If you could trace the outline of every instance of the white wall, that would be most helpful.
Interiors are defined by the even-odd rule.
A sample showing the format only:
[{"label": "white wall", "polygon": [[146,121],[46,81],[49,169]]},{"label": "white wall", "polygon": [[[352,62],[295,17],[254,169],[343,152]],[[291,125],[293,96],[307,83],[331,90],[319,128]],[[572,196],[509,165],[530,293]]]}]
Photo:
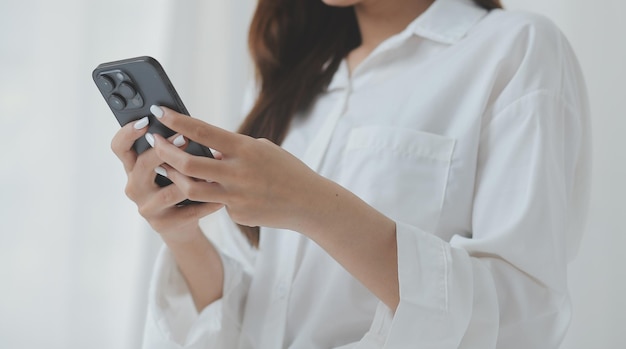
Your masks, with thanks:
[{"label": "white wall", "polygon": [[553,19],[569,39],[577,53],[588,83],[593,118],[594,156],[594,173],[591,205],[587,233],[582,242],[579,256],[570,267],[570,282],[574,305],[574,317],[569,334],[563,346],[564,349],[613,348],[624,347],[624,332],[626,328],[626,255],[624,248],[626,244],[626,202],[626,114],[623,109],[626,98],[626,22],[623,17],[626,12],[626,2],[619,0],[587,1],[582,0],[504,0],[504,5],[511,9],[521,9],[541,13]]}]

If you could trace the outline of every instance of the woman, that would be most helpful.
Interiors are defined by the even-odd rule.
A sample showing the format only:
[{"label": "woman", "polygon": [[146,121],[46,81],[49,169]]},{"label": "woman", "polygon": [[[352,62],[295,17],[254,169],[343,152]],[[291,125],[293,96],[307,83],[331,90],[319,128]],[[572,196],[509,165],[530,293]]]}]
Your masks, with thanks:
[{"label": "woman", "polygon": [[[250,46],[257,73],[257,87],[238,135],[154,105],[151,110],[158,120],[182,135],[168,140],[146,133],[145,121],[122,128],[111,144],[128,172],[127,194],[166,243],[155,270],[144,344],[150,348],[558,348],[571,318],[565,268],[576,252],[583,226],[589,187],[589,116],[584,83],[576,60],[565,38],[551,22],[538,16],[501,10],[498,1],[444,0],[358,0],[292,1],[260,0],[250,28]],[[221,217],[220,247],[208,240],[198,226],[199,219],[215,212]],[[194,157],[181,151],[188,138],[217,150],[215,159]],[[154,148],[138,156],[131,150],[133,142],[144,135]],[[174,184],[161,189],[154,184],[154,171],[170,178]],[[186,198],[204,203],[177,207]]]}]

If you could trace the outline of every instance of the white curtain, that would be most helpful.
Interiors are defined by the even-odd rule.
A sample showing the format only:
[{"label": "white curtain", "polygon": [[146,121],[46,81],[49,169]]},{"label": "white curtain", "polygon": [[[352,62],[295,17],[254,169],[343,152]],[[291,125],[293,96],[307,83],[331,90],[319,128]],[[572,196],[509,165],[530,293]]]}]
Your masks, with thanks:
[{"label": "white curtain", "polygon": [[[90,79],[91,70],[101,62],[142,55],[152,55],[161,61],[193,116],[233,130],[238,119],[243,87],[250,74],[246,51],[247,26],[255,0],[126,0],[90,1],[68,0],[0,1],[0,121],[3,128],[0,155],[0,348],[138,348],[144,318],[146,289],[154,254],[161,242],[139,216],[134,205],[123,194],[125,178],[121,165],[109,149],[110,139],[119,127]],[[626,11],[626,3],[616,0],[599,2],[576,0],[504,0],[505,6],[539,12],[555,20],[570,39],[581,60],[589,85],[593,112],[595,144],[594,187],[588,233],[570,273],[575,316],[563,349],[619,348],[626,320],[626,256],[621,251],[626,244],[626,230],[623,225],[626,169],[624,158],[626,123],[623,112],[626,48],[623,36],[626,26],[621,18]]]},{"label": "white curtain", "polygon": [[238,118],[241,92],[249,73],[245,36],[254,1],[134,0],[82,1],[76,0],[0,1],[0,121],[3,128],[0,155],[0,348],[108,348],[139,348],[144,318],[146,289],[152,262],[160,241],[138,214],[135,206],[124,195],[125,176],[121,165],[110,150],[110,140],[119,127],[91,80],[91,72],[98,63],[149,54],[161,61],[188,107],[196,116],[230,129]]}]

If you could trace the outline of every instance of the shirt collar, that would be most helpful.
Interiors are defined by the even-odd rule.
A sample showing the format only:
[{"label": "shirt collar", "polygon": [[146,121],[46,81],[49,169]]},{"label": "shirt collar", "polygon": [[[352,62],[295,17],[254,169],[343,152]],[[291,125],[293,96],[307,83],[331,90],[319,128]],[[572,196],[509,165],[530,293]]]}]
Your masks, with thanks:
[{"label": "shirt collar", "polygon": [[428,9],[407,26],[406,30],[414,34],[428,39],[446,44],[454,44],[463,38],[474,26],[478,22],[489,12],[478,5],[472,0],[436,0]]},{"label": "shirt collar", "polygon": [[[403,31],[395,35],[379,45],[370,56],[381,51],[384,51],[392,47],[400,45],[411,36],[416,35],[427,39],[445,44],[454,44],[463,38],[488,12],[488,11],[478,5],[472,0],[435,0],[428,9],[411,22]],[[347,86],[350,79],[346,62],[343,60],[326,90],[329,91]]]}]

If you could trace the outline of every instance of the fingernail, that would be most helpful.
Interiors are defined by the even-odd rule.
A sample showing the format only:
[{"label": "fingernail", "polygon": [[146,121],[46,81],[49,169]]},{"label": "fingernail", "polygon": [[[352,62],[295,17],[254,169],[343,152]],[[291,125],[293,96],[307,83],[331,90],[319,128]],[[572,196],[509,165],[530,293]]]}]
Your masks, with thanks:
[{"label": "fingernail", "polygon": [[145,128],[149,123],[149,118],[146,116],[134,123],[133,127],[135,128],[133,129],[139,130]]},{"label": "fingernail", "polygon": [[154,148],[154,144],[155,140],[154,137],[151,133],[147,133],[145,136],[145,138],[152,148],[153,146]]},{"label": "fingernail", "polygon": [[173,140],[173,144],[178,147],[180,147],[184,145],[185,144],[185,140],[183,135],[180,135]]},{"label": "fingernail", "polygon": [[167,177],[167,172],[164,167],[159,166],[155,168],[155,172],[160,175],[164,177]]},{"label": "fingernail", "polygon": [[160,118],[164,115],[164,113],[163,109],[156,105],[152,105],[150,108],[151,113],[155,116],[155,117]]}]

